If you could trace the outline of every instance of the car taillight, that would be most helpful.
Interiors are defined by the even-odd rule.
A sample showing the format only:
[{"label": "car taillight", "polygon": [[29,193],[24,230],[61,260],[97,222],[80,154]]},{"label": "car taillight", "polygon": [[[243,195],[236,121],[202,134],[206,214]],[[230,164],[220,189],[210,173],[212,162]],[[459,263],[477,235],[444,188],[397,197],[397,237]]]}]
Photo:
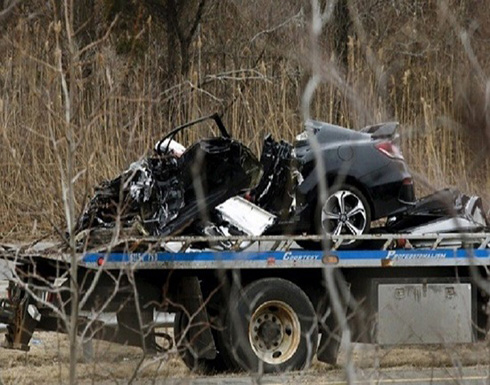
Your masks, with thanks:
[{"label": "car taillight", "polygon": [[394,159],[399,159],[403,160],[404,158],[400,150],[396,145],[389,141],[384,141],[376,144],[375,147],[381,152],[387,156]]}]

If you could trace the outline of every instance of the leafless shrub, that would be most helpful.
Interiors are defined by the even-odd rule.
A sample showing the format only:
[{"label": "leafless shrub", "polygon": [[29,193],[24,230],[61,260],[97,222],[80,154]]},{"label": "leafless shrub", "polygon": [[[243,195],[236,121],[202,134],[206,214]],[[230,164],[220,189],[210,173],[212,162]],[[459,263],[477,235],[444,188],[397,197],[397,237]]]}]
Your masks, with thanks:
[{"label": "leafless shrub", "polygon": [[[396,1],[388,3],[357,0],[302,3],[291,0],[277,10],[277,2],[194,1],[187,10],[175,2],[148,1],[138,4],[135,20],[120,12],[109,13],[112,17],[95,25],[89,8],[86,20],[73,12],[75,1],[50,2],[45,6],[1,1],[0,22],[11,19],[2,25],[0,82],[0,161],[2,167],[0,211],[5,213],[0,220],[1,238],[32,237],[53,228],[68,241],[71,260],[76,260],[73,232],[75,219],[95,182],[112,176],[130,162],[146,153],[169,127],[216,110],[223,113],[235,136],[258,152],[264,133],[291,140],[300,130],[301,121],[310,116],[356,128],[385,119],[398,119],[403,124],[402,144],[410,165],[421,177],[422,192],[451,184],[480,193],[488,200],[490,188],[488,150],[489,146],[487,52],[471,43],[483,43],[488,36],[485,16],[490,10],[481,5],[479,14],[463,3]],[[98,331],[93,323],[77,327],[78,312],[95,288],[100,272],[88,287],[85,297],[78,298],[77,280],[70,280],[71,314],[55,308],[69,333],[69,382],[76,383],[78,362],[77,335],[88,339]],[[340,276],[327,268],[322,276],[332,305],[327,314],[335,316],[339,327],[349,341],[351,331],[344,304],[351,300]],[[144,318],[132,269],[113,276],[114,289],[108,300],[119,290],[122,280],[127,278],[134,297],[134,309],[143,342],[151,326]],[[144,355],[131,355],[136,361],[129,378],[132,382],[149,367],[161,365],[168,356],[150,359]],[[355,377],[353,348],[348,344],[346,366],[349,381]],[[151,12],[162,7],[172,11],[166,20]],[[218,283],[231,292],[234,284],[224,279]],[[206,305],[217,295],[218,289],[207,292]],[[192,134],[181,139],[185,144],[197,139]],[[37,294],[31,285],[25,287],[34,298]],[[99,2],[93,2],[93,9],[106,9]],[[101,314],[108,304],[103,302],[96,312]],[[69,276],[78,276],[75,262]],[[362,309],[362,301],[353,303],[354,309]],[[118,38],[125,32],[129,37],[122,43]],[[195,314],[186,314],[192,326]],[[55,289],[44,281],[40,287]],[[483,287],[487,282],[478,276]],[[113,240],[119,235],[116,227]]]}]

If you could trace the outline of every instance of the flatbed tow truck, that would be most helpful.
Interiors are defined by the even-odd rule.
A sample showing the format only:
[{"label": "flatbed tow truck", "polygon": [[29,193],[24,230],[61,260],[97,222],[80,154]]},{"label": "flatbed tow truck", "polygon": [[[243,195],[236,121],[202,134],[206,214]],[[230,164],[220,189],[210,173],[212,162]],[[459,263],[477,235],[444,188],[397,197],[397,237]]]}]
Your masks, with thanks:
[{"label": "flatbed tow truck", "polygon": [[[32,333],[37,330],[68,332],[67,321],[73,303],[77,304],[79,332],[86,336],[141,347],[148,355],[170,348],[173,342],[187,366],[207,372],[242,370],[257,372],[274,372],[307,368],[315,354],[320,361],[331,363],[336,361],[342,333],[349,330],[349,340],[382,344],[467,343],[487,338],[490,321],[490,233],[416,235],[394,234],[319,237],[315,236],[203,237],[184,237],[162,238],[119,236],[108,243],[74,252],[53,248],[41,249],[0,245],[0,257],[14,266],[9,286],[9,297],[0,304],[0,321],[8,325],[3,348],[28,350]],[[173,337],[159,331],[154,322],[154,311],[175,313]],[[299,240],[316,241],[324,246],[318,250],[302,249],[295,242]],[[100,321],[100,315],[107,312],[117,312],[117,327]],[[354,238],[363,243],[354,250],[343,250],[341,244]],[[73,277],[72,263],[77,263],[76,277]]]}]

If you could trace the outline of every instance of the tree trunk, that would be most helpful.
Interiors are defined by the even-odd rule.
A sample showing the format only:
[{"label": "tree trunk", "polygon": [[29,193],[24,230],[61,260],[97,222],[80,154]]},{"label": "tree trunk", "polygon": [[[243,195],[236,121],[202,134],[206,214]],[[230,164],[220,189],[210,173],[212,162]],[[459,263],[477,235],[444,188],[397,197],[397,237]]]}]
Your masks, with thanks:
[{"label": "tree trunk", "polygon": [[351,28],[352,22],[350,17],[348,4],[346,0],[338,0],[335,9],[333,17],[334,23],[334,50],[337,57],[344,70],[348,70],[348,44],[349,32]]}]

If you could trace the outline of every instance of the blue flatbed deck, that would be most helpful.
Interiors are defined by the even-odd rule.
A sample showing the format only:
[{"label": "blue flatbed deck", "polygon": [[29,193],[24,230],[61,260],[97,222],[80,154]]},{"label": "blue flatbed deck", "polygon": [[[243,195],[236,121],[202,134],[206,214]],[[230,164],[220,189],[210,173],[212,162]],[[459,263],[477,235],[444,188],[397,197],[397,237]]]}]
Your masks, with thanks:
[{"label": "blue flatbed deck", "polygon": [[[273,237],[242,237],[214,238],[214,243],[224,240],[234,242],[236,250],[212,250],[208,249],[198,250],[184,246],[196,241],[210,240],[208,238],[182,237],[169,240],[149,239],[144,240],[148,247],[147,251],[132,252],[108,251],[87,252],[80,255],[79,264],[88,268],[100,268],[115,269],[124,268],[147,269],[236,269],[259,268],[312,268],[335,267],[385,267],[408,266],[449,266],[490,265],[490,234],[456,234],[413,236],[401,235],[363,236],[355,238],[383,244],[375,249],[338,250],[340,243],[353,238],[346,236],[330,238],[331,248],[325,251],[300,249],[294,241],[300,238],[315,239],[319,241],[318,237],[301,237],[287,238],[283,236]],[[409,246],[404,248],[390,248],[390,245],[400,239],[405,240]],[[168,245],[180,245],[176,251],[165,251]],[[245,242],[249,242],[246,251],[239,247]],[[131,242],[127,242],[126,250],[131,250]],[[423,242],[424,246],[412,247],[418,243]],[[470,243],[473,247],[464,247]]]}]

